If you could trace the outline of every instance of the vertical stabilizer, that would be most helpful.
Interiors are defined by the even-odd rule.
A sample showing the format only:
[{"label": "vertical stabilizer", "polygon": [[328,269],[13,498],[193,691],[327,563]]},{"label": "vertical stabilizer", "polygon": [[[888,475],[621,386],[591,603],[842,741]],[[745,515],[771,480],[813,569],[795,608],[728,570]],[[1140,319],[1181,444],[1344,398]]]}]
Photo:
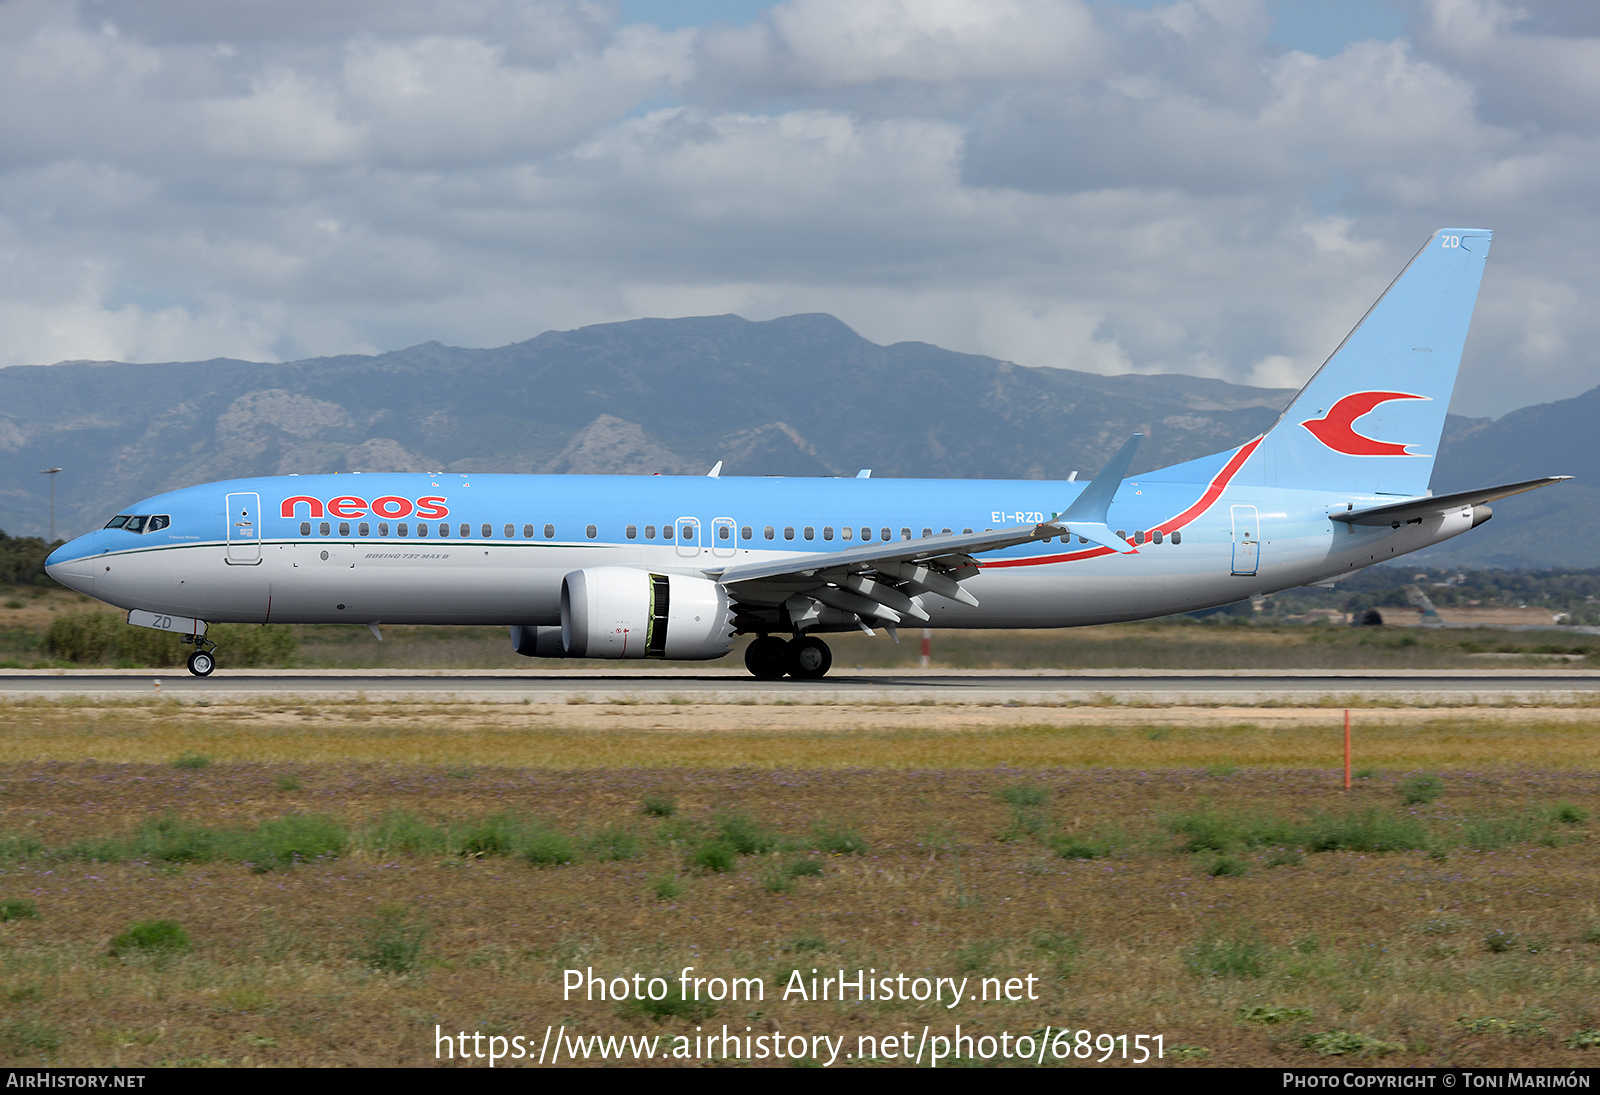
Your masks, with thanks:
[{"label": "vertical stabilizer", "polygon": [[1343,490],[1413,496],[1427,491],[1492,235],[1485,229],[1444,229],[1435,233],[1295,398],[1253,454],[1243,479],[1284,487]]}]

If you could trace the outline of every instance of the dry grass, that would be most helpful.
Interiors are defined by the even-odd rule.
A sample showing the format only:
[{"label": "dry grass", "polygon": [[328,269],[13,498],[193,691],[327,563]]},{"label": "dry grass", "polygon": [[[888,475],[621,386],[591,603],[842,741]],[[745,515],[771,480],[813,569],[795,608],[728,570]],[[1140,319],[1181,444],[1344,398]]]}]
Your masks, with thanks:
[{"label": "dry grass", "polygon": [[[1298,769],[1334,767],[1342,749],[1340,712],[1317,708],[1181,709],[847,705],[766,706],[674,704],[449,704],[257,701],[199,706],[152,700],[138,702],[26,701],[0,707],[0,763],[37,761],[155,763],[191,753],[229,762],[464,764],[553,769],[597,767],[910,768],[1148,768],[1236,766]],[[1356,764],[1363,767],[1456,769],[1523,765],[1545,769],[1592,769],[1596,758],[1593,733],[1600,715],[1589,709],[1364,710],[1356,715]]]},{"label": "dry grass", "polygon": [[[435,1027],[542,1039],[547,1023],[585,1034],[693,1034],[694,1025],[847,1037],[917,1031],[1015,1034],[1064,1025],[1117,1034],[1158,1033],[1198,1064],[1590,1065],[1596,1051],[1566,1043],[1600,1024],[1600,902],[1592,712],[1580,709],[1363,712],[1356,721],[1359,780],[1349,797],[1338,789],[1339,713],[1322,710],[679,705],[450,705],[254,702],[203,707],[153,703],[17,702],[0,711],[0,899],[37,912],[0,922],[0,1063],[21,1065],[296,1064],[422,1065],[433,1062]],[[1039,978],[1040,1000],[1001,1005],[784,1003],[777,988],[791,968]],[[348,835],[339,857],[258,872],[226,856],[189,863],[126,851],[154,818],[236,834],[288,815],[312,815]],[[597,972],[760,976],[767,999],[656,1021],[613,1004],[561,999],[561,970],[593,966]],[[110,957],[109,941],[137,920],[179,923],[192,949]],[[541,868],[469,832],[482,827],[566,841],[577,861]],[[1339,819],[1412,837],[1415,851],[1314,851]],[[383,825],[447,835],[408,853],[375,835]],[[771,850],[744,856],[698,856],[708,841]],[[1438,774],[1434,800],[1406,806],[1407,788]]]},{"label": "dry grass", "polygon": [[[542,1037],[547,1022],[585,1033],[693,1033],[694,1019],[651,1020],[608,1003],[561,1000],[561,970],[760,976],[768,987],[764,1003],[722,1005],[701,1024],[848,1037],[922,1029],[1026,1033],[1051,1023],[1117,1033],[1163,1033],[1167,1046],[1204,1046],[1212,1064],[1586,1065],[1595,1051],[1564,1047],[1574,1033],[1599,1026],[1595,893],[1600,884],[1588,823],[1546,823],[1550,846],[1530,836],[1490,853],[1454,843],[1435,851],[1370,854],[1233,849],[1244,875],[1212,877],[1213,856],[1183,852],[1174,815],[1299,818],[1348,806],[1322,772],[1030,770],[1022,796],[1017,772],[475,768],[215,762],[201,770],[150,764],[11,764],[0,792],[0,831],[44,847],[0,865],[0,895],[32,899],[40,915],[0,925],[0,1059],[10,1064],[424,1064],[432,1061],[434,1028]],[[525,814],[583,841],[604,828],[633,834],[640,857],[537,869],[507,856],[376,855],[355,849],[340,859],[259,875],[238,864],[94,863],[49,854],[73,841],[123,833],[143,819],[175,811],[194,823],[227,826],[299,811],[332,814],[354,830],[396,808],[453,825],[502,810]],[[1363,780],[1350,805],[1407,818],[1444,835],[1475,819],[1520,814],[1565,800],[1592,814],[1600,804],[1588,774],[1503,771],[1447,774],[1438,803],[1407,815],[1397,776]],[[791,967],[1039,978],[1039,1001],[945,1009],[913,1004],[784,1004],[774,989]],[[716,874],[687,868],[689,849],[736,814],[777,835],[779,850]],[[190,952],[111,959],[107,941],[135,920],[174,919],[193,941]],[[409,925],[421,947],[402,973],[374,969],[374,933],[385,924]],[[851,829],[867,843],[863,856],[805,852],[819,826]],[[1049,846],[1062,833],[1107,840],[1106,858],[1063,860]],[[1323,1037],[1318,1046],[1368,1045],[1368,1056],[1326,1058],[1306,1040],[1339,1030],[1369,1041]],[[823,867],[774,891],[767,880],[798,857]],[[671,794],[673,817],[647,818],[639,808],[646,794]]]}]

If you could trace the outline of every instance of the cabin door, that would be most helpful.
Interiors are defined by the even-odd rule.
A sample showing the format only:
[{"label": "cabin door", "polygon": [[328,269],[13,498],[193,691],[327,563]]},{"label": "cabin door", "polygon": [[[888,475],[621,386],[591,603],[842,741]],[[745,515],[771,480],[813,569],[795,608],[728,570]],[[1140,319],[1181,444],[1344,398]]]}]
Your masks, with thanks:
[{"label": "cabin door", "polygon": [[233,565],[254,565],[261,563],[261,550],[260,535],[261,528],[259,496],[255,493],[231,493],[226,496],[228,511],[227,547],[226,562]]},{"label": "cabin door", "polygon": [[1232,554],[1232,575],[1257,575],[1259,564],[1259,516],[1256,506],[1236,505],[1232,507],[1233,541]]}]

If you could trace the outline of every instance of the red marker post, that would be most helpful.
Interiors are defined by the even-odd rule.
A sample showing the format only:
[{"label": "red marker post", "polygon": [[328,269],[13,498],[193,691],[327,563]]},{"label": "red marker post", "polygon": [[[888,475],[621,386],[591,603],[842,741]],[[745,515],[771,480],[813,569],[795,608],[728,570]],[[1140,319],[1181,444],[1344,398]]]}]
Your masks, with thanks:
[{"label": "red marker post", "polygon": [[1348,708],[1344,712],[1344,790],[1348,792],[1351,788],[1351,741],[1350,714]]}]

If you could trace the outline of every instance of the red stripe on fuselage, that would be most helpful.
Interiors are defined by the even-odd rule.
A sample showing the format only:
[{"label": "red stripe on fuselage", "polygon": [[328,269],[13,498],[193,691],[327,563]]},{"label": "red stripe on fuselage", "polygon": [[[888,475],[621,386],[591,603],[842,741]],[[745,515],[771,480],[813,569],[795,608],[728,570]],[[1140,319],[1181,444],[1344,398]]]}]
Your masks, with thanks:
[{"label": "red stripe on fuselage", "polygon": [[[1164,535],[1183,527],[1203,514],[1220,496],[1245,462],[1264,439],[1264,435],[1242,446],[1212,480],[1198,501],[1174,517],[1154,527],[1149,531],[1162,531]],[[1021,559],[980,562],[979,566],[984,569],[1023,566],[1031,566],[1083,560],[1117,553],[1109,548],[1098,546],[1083,551]]]}]

